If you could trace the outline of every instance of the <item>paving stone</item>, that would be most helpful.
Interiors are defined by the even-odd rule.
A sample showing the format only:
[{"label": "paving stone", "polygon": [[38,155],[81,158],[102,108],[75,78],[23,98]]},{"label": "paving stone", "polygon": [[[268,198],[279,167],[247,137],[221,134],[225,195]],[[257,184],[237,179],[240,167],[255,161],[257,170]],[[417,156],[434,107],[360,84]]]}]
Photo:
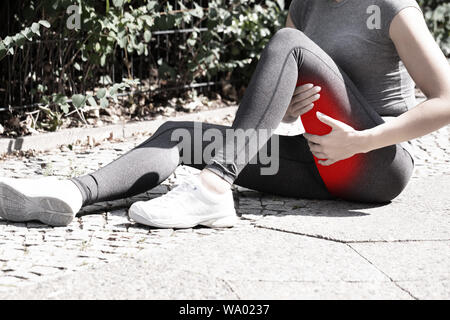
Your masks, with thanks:
[{"label": "paving stone", "polygon": [[[375,283],[389,281],[386,277],[347,245],[272,231],[255,229],[245,233],[232,230],[208,236],[208,241],[197,238],[175,244],[171,241],[166,245],[149,247],[127,258],[122,255],[120,262],[112,263],[88,272],[73,273],[55,281],[49,280],[36,286],[28,287],[25,295],[47,297],[49,293],[58,292],[65,288],[70,288],[72,298],[88,298],[93,296],[92,290],[86,290],[86,286],[96,287],[95,298],[116,298],[120,296],[131,298],[175,298],[179,297],[202,298],[238,298],[230,282],[255,281],[321,282],[325,281],[338,282],[355,282],[366,281]],[[366,290],[370,294],[373,287],[382,289],[382,285],[368,286]],[[17,293],[11,292],[10,297]]]},{"label": "paving stone", "polygon": [[30,270],[30,272],[32,272],[38,275],[55,275],[58,270],[57,268],[45,266],[33,266]]},{"label": "paving stone", "polygon": [[422,281],[434,279],[437,282],[450,280],[450,241],[424,241],[422,242],[404,242],[382,243],[365,243],[351,244],[351,247],[368,260],[375,266],[386,274],[395,281],[414,281],[418,280]]},{"label": "paving stone", "polygon": [[382,206],[344,202],[328,201],[310,201],[307,206],[281,213],[271,212],[266,210],[262,213],[267,216],[254,222],[257,226],[277,229],[307,235],[347,242],[356,241],[386,241],[409,240],[450,240],[450,193],[441,190],[447,190],[450,183],[450,176],[433,176],[411,181],[403,193],[390,204]]},{"label": "paving stone", "polygon": [[218,278],[226,280],[256,280],[279,281],[322,281],[326,279],[330,281],[386,281],[387,278],[345,244],[331,242],[274,231],[255,229],[244,232],[235,229],[231,229],[226,232],[216,234],[209,236],[207,241],[201,238],[192,238],[189,242],[183,241],[168,249],[164,246],[152,250],[142,255],[151,260],[151,267],[154,272],[162,271],[171,265],[202,274],[211,274]]},{"label": "paving stone", "polygon": [[16,285],[19,285],[20,281],[21,280],[16,277],[10,276],[4,276],[0,277],[0,292],[3,291],[9,291],[13,288],[18,286]]},{"label": "paving stone", "polygon": [[[42,282],[37,285],[27,287],[21,292],[8,290],[8,292],[2,291],[0,281],[0,299],[32,299],[37,296],[47,299],[122,299],[184,299],[188,297],[192,299],[236,299],[237,297],[227,284],[209,275],[200,275],[189,271],[171,270],[162,277],[147,270],[145,261],[125,260],[119,263],[110,263],[101,268],[102,273],[99,277],[98,270],[89,270],[58,278],[53,281]],[[140,280],[130,281],[130,274],[135,274]]]},{"label": "paving stone", "polygon": [[335,282],[324,282],[307,281],[297,282],[291,281],[287,282],[279,281],[230,281],[228,282],[240,299],[249,300],[270,300],[275,299],[295,300],[299,299],[304,300],[333,300],[337,299],[378,300],[396,300],[400,299],[409,300],[413,298],[410,295],[391,282],[345,282],[341,281]]},{"label": "paving stone", "polygon": [[397,284],[406,290],[412,295],[418,299],[429,300],[450,300],[450,280],[441,280],[437,281],[433,279],[425,279],[427,280],[413,281],[398,281]]},{"label": "paving stone", "polygon": [[[84,270],[93,266],[97,268],[91,271],[99,286],[105,284],[104,291],[97,285],[98,297],[112,295],[127,297],[219,297],[253,297],[252,287],[261,295],[273,293],[279,298],[288,294],[294,297],[396,298],[405,299],[412,296],[422,299],[448,297],[448,278],[445,271],[450,265],[445,239],[450,239],[450,222],[448,190],[450,171],[450,125],[438,131],[414,141],[413,146],[416,150],[416,169],[408,189],[390,205],[379,207],[330,201],[315,201],[271,196],[237,186],[233,187],[237,213],[243,217],[233,230],[221,230],[198,228],[183,230],[160,230],[139,225],[128,219],[127,208],[135,201],[151,199],[165,193],[187,176],[198,170],[182,166],[160,186],[132,198],[100,203],[84,208],[67,228],[50,228],[37,222],[13,223],[0,219],[0,291],[10,293],[10,288],[29,284],[37,279],[40,283],[48,281],[61,289],[51,291],[48,296],[76,297],[84,294],[82,288],[68,280],[64,283],[73,287],[73,292],[53,280],[55,276],[70,275],[84,279]],[[7,157],[0,162],[0,176],[35,178],[42,174],[63,178],[86,174],[115,159],[147,138],[147,134],[129,138],[121,142],[107,142],[95,148],[74,145],[72,149],[53,150],[26,158]],[[131,285],[112,293],[108,291],[121,286],[124,281],[113,275],[123,273],[124,280],[130,269],[147,279],[136,288]],[[116,268],[105,272],[116,284],[100,277],[106,261]],[[137,256],[145,258],[145,262],[130,262],[127,271],[121,263]],[[403,247],[393,241],[409,241]],[[390,281],[388,277],[393,277],[402,290]],[[285,230],[289,235],[268,229]],[[368,241],[380,241],[370,247]],[[149,289],[145,288],[151,283],[155,286]],[[139,274],[137,265],[144,270]],[[315,238],[329,239],[333,241],[319,240]]]}]

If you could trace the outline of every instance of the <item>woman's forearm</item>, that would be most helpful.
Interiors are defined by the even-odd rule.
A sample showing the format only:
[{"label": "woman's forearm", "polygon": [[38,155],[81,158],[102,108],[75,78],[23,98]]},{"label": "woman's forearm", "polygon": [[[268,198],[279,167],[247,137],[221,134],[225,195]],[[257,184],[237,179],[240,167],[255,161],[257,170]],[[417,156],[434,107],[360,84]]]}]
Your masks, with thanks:
[{"label": "woman's forearm", "polygon": [[395,118],[385,123],[373,128],[361,131],[361,146],[362,152],[369,152],[369,151],[417,138],[430,133],[450,123],[450,98],[432,98],[420,104],[414,108]]}]

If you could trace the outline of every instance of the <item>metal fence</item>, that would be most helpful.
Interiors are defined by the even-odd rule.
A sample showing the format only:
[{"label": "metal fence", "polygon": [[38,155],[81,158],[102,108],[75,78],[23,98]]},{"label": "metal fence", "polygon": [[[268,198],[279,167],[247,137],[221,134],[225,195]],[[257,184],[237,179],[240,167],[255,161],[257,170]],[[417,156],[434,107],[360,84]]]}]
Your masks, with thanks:
[{"label": "metal fence", "polygon": [[[88,90],[92,90],[91,83],[86,78],[79,82],[70,81],[70,88],[62,88],[54,75],[54,70],[61,70],[68,59],[72,57],[78,50],[75,45],[77,39],[57,38],[59,39],[44,39],[26,43],[22,50],[17,51],[13,56],[8,56],[0,62],[0,112],[8,111],[17,111],[34,108],[40,105],[40,94],[33,94],[38,85],[46,86],[46,92],[55,93],[84,93]],[[217,89],[219,82],[219,75],[198,83],[185,83],[170,87],[160,83],[160,79],[154,75],[154,68],[157,60],[161,58],[169,65],[177,65],[177,61],[181,52],[176,49],[179,43],[185,42],[189,35],[193,30],[193,23],[184,25],[182,29],[174,30],[164,30],[153,32],[148,56],[131,55],[128,59],[131,64],[131,78],[148,79],[154,78],[157,85],[150,90],[147,86],[139,85],[136,92],[155,94],[162,90],[167,91],[180,91],[192,88],[203,90]],[[109,76],[113,83],[121,82],[123,78],[128,77],[128,71],[123,62],[123,49],[99,71],[104,76]],[[75,79],[80,74],[71,66],[65,71],[69,79]],[[11,17],[9,1],[6,1],[3,5],[7,17]],[[208,0],[198,0],[195,2],[203,7],[208,7]],[[174,0],[174,10],[179,9],[178,2]],[[201,24],[200,29],[200,34],[207,29]],[[9,25],[9,21],[5,22]],[[129,94],[125,93],[121,96]]]}]

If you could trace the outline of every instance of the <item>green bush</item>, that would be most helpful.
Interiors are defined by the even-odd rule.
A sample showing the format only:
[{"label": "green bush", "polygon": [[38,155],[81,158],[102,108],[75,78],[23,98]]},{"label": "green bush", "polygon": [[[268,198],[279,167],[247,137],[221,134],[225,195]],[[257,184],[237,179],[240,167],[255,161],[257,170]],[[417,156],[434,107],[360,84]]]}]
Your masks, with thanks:
[{"label": "green bush", "polygon": [[423,11],[428,25],[430,30],[433,34],[437,42],[440,46],[446,56],[450,58],[450,37],[449,39],[450,31],[450,2],[447,0],[418,0],[419,3]]},{"label": "green bush", "polygon": [[[0,60],[7,55],[14,55],[29,42],[39,37],[44,40],[59,39],[75,39],[67,44],[60,62],[45,44],[39,44],[39,49],[46,59],[37,59],[28,53],[23,59],[29,59],[19,64],[12,60],[17,73],[23,72],[24,83],[32,83],[33,89],[26,91],[26,87],[15,89],[24,97],[19,104],[25,104],[38,101],[42,103],[41,108],[51,120],[48,129],[53,130],[59,127],[62,115],[81,110],[86,106],[105,107],[109,105],[110,100],[114,100],[119,92],[145,82],[145,86],[152,89],[163,86],[175,86],[209,80],[217,75],[232,81],[236,87],[247,84],[259,56],[273,33],[284,25],[290,1],[278,0],[210,0],[207,8],[201,8],[197,1],[111,0],[27,0],[17,3],[13,9],[15,21],[12,29],[17,34],[0,40]],[[419,0],[430,29],[446,55],[450,57],[450,3],[446,0]],[[154,33],[161,30],[174,30],[192,27],[194,31],[167,43],[168,52],[159,57],[154,38]],[[66,8],[75,4],[81,8],[81,30],[72,30],[67,27],[68,14]],[[120,60],[126,75],[124,80],[113,82],[107,71],[111,69],[112,61]],[[132,64],[135,57],[145,57],[147,74],[149,79],[137,79],[135,73],[137,66]],[[26,74],[21,65],[31,65],[35,68]],[[0,75],[1,90],[7,78]],[[0,73],[5,73],[0,64]],[[151,80],[149,74],[155,74]],[[175,2],[179,8],[174,9]],[[14,85],[9,82],[6,87]]]},{"label": "green bush", "polygon": [[[131,0],[86,0],[82,1],[64,0],[27,0],[16,15],[17,22],[22,28],[29,22],[45,19],[51,24],[51,28],[42,34],[42,38],[47,39],[61,38],[76,39],[70,46],[78,49],[73,56],[65,56],[65,61],[55,69],[53,65],[52,77],[33,79],[38,85],[30,92],[30,96],[39,98],[49,116],[59,116],[58,112],[67,113],[74,108],[83,108],[86,104],[108,106],[106,99],[113,98],[118,91],[117,86],[124,89],[121,84],[114,85],[110,77],[104,73],[113,60],[122,59],[128,81],[132,78],[133,70],[132,57],[149,56],[152,60],[151,68],[157,71],[158,79],[148,85],[153,88],[164,83],[167,87],[209,80],[218,74],[234,79],[239,83],[247,83],[255,62],[272,33],[283,26],[286,16],[284,0],[271,1],[247,0],[213,0],[208,2],[208,8],[202,8],[194,1],[177,1],[179,10],[174,10],[175,1]],[[187,34],[185,41],[173,41],[168,45],[169,59],[157,56],[153,52],[155,44],[153,36],[154,31],[190,28],[194,31]],[[76,3],[81,7],[81,30],[70,30],[66,25],[68,17],[67,8]],[[113,86],[101,100],[94,94],[79,94],[88,89],[99,87]],[[0,59],[5,54],[13,48],[0,47]],[[58,92],[52,92],[51,85],[54,82],[58,83]],[[35,69],[42,61],[34,61]]]}]

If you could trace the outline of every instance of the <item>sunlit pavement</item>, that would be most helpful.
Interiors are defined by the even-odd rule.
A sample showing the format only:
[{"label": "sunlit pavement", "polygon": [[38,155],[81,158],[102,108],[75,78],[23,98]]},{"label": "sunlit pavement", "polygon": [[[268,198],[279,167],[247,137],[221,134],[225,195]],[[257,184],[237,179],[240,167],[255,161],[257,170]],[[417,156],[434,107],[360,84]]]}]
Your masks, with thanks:
[{"label": "sunlit pavement", "polygon": [[[222,230],[199,228],[183,230],[151,229],[128,220],[127,208],[133,201],[156,197],[166,192],[183,176],[196,170],[182,166],[161,186],[134,198],[98,204],[85,208],[67,228],[52,228],[36,223],[19,224],[0,220],[0,299],[15,298],[35,299],[46,298],[98,298],[201,299],[205,298],[268,299],[338,298],[353,299],[417,299],[450,298],[450,128],[446,127],[415,142],[416,168],[413,177],[406,190],[390,204],[382,206],[332,201],[315,201],[275,197],[239,188],[234,189],[236,207],[241,219],[235,228]],[[146,138],[138,136],[122,142],[106,142],[94,148],[77,147],[60,149],[26,158],[10,157],[0,163],[0,176],[35,177],[43,174],[64,177],[86,173],[110,162]]]}]

